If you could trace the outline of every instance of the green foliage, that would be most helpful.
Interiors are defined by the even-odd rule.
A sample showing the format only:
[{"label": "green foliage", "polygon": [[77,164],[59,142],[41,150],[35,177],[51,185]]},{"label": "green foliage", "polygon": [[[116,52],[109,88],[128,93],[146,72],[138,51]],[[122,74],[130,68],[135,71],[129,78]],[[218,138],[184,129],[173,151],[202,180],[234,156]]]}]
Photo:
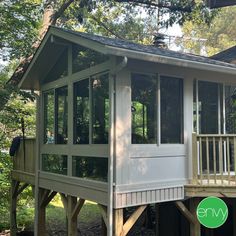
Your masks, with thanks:
[{"label": "green foliage", "polygon": [[31,52],[31,45],[35,40],[37,36],[37,32],[39,19],[40,15],[40,1],[34,0],[6,0],[0,2],[0,49],[4,49],[8,51],[8,54],[4,57],[10,56],[10,58],[20,58],[21,56],[25,56]]},{"label": "green foliage", "polygon": [[[26,136],[35,136],[35,105],[33,101],[33,97],[28,93],[24,91],[17,91],[19,90],[8,85],[6,87],[5,83],[12,68],[10,65],[9,67],[4,70],[0,72],[0,106],[4,107],[0,111],[0,176],[0,230],[4,228],[9,228],[9,211],[10,189],[10,185],[11,181],[10,176],[10,172],[12,169],[12,158],[8,154],[10,145],[12,140],[15,136],[22,135],[21,126],[21,118],[23,117],[25,121],[25,132]],[[19,202],[19,206],[25,206],[30,203],[32,203],[32,195],[31,190],[27,189],[21,194],[21,198]]]},{"label": "green foliage", "polygon": [[[203,53],[210,56],[225,49],[235,45],[236,31],[235,25],[236,23],[236,7],[228,7],[220,9],[212,20],[210,25],[205,23],[200,20],[190,21],[185,22],[183,28],[183,35],[190,39],[183,42],[182,45],[183,48],[187,48],[190,52],[194,53],[199,54]],[[196,19],[199,19],[196,14]],[[198,38],[200,40],[195,40]]]},{"label": "green foliage", "polygon": [[4,227],[9,228],[9,207],[10,193],[9,188],[10,190],[10,171],[12,168],[12,162],[10,156],[3,152],[0,152],[0,187],[1,185],[0,192],[0,232]]}]

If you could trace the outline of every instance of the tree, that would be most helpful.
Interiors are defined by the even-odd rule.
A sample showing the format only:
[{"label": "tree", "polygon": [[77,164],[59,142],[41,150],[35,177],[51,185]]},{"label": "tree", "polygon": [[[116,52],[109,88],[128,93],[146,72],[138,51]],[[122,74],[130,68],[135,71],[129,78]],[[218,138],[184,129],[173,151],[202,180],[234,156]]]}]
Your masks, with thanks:
[{"label": "tree", "polygon": [[203,54],[210,56],[228,48],[235,45],[236,31],[235,27],[236,21],[236,7],[229,7],[225,8],[222,8],[215,17],[209,25],[205,23],[200,20],[190,21],[185,22],[182,29],[184,37],[190,40],[184,40],[181,44],[182,48],[187,48],[191,52],[197,54],[205,53]]},{"label": "tree", "polygon": [[[15,89],[3,89],[3,85],[9,77],[9,73],[12,73],[12,69],[10,65],[0,72],[0,102],[5,104],[4,108],[0,112],[0,174],[0,231],[4,228],[9,227],[9,223],[8,221],[9,217],[10,185],[11,181],[10,172],[12,169],[12,158],[8,154],[10,145],[12,140],[14,136],[22,135],[21,126],[21,118],[23,117],[25,121],[25,126],[26,136],[35,136],[35,106],[33,102],[33,98],[23,92],[20,92]],[[29,199],[29,191],[21,200],[21,204],[24,205]],[[9,93],[9,90],[14,92]]]}]

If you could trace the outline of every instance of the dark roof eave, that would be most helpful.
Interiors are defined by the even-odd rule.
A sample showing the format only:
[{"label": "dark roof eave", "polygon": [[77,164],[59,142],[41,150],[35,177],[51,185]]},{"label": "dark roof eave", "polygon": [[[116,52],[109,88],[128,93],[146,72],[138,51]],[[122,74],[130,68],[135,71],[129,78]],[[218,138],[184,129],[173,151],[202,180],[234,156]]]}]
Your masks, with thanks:
[{"label": "dark roof eave", "polygon": [[[234,75],[236,75],[236,67],[230,67],[221,65],[217,65],[208,63],[199,62],[177,58],[168,57],[168,56],[159,55],[131,50],[113,47],[113,46],[106,45],[105,47],[109,49],[110,53],[115,56],[127,56],[125,57],[141,60],[152,62],[177,66],[195,69],[199,69],[201,70],[217,72],[229,74]],[[229,63],[224,63],[227,64]]]}]

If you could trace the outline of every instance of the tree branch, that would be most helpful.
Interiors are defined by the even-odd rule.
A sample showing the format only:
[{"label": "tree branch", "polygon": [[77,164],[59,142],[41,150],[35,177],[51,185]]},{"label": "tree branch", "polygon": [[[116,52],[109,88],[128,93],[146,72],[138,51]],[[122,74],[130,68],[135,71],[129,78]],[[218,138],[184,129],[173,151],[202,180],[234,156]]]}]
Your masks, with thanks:
[{"label": "tree branch", "polygon": [[[193,12],[192,11],[192,5],[184,7],[181,6],[164,4],[160,3],[156,3],[149,0],[115,0],[116,2],[125,3],[135,3],[149,6],[153,6],[159,8],[164,8],[169,9],[169,10],[178,12],[179,11],[189,13]],[[193,0],[192,4],[194,2]]]},{"label": "tree branch", "polygon": [[55,25],[58,18],[62,17],[61,16],[64,12],[73,2],[78,1],[76,0],[66,0],[68,1],[64,1],[62,5],[60,7],[55,13],[51,22],[53,26],[54,25]]},{"label": "tree branch", "polygon": [[119,35],[115,32],[109,28],[108,27],[107,25],[102,22],[97,18],[95,16],[91,15],[92,20],[93,20],[103,27],[103,28],[113,35],[120,39],[125,39]]}]

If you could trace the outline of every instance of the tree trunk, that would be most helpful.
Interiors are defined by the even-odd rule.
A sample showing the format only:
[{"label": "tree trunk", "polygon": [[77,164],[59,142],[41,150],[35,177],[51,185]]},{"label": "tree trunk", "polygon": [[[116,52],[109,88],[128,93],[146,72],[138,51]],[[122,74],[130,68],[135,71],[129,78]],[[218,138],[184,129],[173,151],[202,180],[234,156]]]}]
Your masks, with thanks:
[{"label": "tree trunk", "polygon": [[[50,0],[49,2],[48,0],[44,7],[44,11],[42,19],[42,27],[39,31],[39,35],[38,40],[34,43],[32,47],[33,47],[34,51],[38,48],[50,25],[55,25],[57,21],[57,19],[61,17],[64,12],[75,0],[64,0],[62,4],[60,6],[56,12],[55,7],[56,9],[55,2],[57,1]],[[30,55],[30,56],[21,60],[19,65],[16,69],[14,73],[8,82],[9,83],[13,85],[17,85],[19,83],[23,76],[27,68],[33,57],[33,55]]]}]

